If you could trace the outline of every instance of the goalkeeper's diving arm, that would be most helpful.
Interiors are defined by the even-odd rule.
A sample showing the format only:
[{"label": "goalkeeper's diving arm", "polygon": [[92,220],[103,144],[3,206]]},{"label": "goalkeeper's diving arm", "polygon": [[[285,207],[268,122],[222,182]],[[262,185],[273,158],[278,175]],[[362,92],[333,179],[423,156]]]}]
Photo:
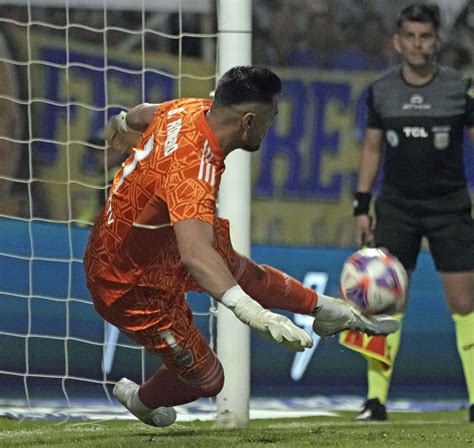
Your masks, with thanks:
[{"label": "goalkeeper's diving arm", "polygon": [[159,106],[159,104],[144,103],[134,107],[128,111],[125,115],[125,122],[128,128],[133,131],[143,132],[152,120],[156,110]]},{"label": "goalkeeper's diving arm", "polygon": [[143,103],[134,107],[127,112],[123,111],[116,115],[111,117],[105,128],[105,139],[114,150],[121,151],[126,151],[137,144],[143,132],[152,120],[156,110],[160,104]]},{"label": "goalkeeper's diving arm", "polygon": [[182,262],[199,285],[206,290],[217,300],[234,312],[237,318],[247,325],[259,331],[266,337],[281,345],[296,351],[301,351],[312,345],[312,338],[303,330],[286,317],[265,309],[242,290],[235,280],[223,259],[213,247],[214,237],[214,229],[212,225],[197,219],[187,219],[173,224],[178,244],[178,248]]}]

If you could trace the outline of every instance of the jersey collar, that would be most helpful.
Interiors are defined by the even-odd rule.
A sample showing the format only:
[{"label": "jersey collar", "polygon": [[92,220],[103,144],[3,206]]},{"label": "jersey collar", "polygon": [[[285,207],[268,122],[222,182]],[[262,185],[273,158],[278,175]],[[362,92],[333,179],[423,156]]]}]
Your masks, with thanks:
[{"label": "jersey collar", "polygon": [[205,117],[206,113],[209,111],[210,107],[206,107],[197,113],[196,119],[196,123],[198,124],[200,130],[206,137],[213,152],[220,160],[224,160],[224,153],[214,133],[210,127]]}]

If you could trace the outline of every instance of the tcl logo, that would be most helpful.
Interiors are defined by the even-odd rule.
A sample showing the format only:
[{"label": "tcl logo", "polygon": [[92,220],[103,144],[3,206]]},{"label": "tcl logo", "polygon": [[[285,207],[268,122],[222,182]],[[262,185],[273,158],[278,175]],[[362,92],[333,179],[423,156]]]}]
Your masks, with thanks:
[{"label": "tcl logo", "polygon": [[423,138],[427,138],[428,134],[424,127],[403,127],[403,132],[406,137]]}]

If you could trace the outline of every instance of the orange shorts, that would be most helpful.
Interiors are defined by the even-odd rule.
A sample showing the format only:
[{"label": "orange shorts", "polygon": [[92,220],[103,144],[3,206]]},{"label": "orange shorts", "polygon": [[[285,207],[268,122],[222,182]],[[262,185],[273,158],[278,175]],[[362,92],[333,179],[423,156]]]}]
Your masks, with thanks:
[{"label": "orange shorts", "polygon": [[183,293],[172,293],[152,288],[136,287],[111,306],[107,306],[98,300],[94,300],[94,304],[97,311],[103,318],[120,329],[124,333],[137,343],[160,357],[167,367],[173,370],[186,383],[192,386],[203,389],[211,389],[221,380],[222,368],[218,359],[206,340],[194,323],[192,313]]},{"label": "orange shorts", "polygon": [[[214,352],[193,321],[192,312],[185,298],[185,290],[201,290],[188,273],[186,278],[170,290],[163,289],[162,276],[158,275],[154,278],[161,279],[155,286],[152,275],[141,280],[139,285],[134,287],[109,306],[101,293],[105,289],[92,287],[91,292],[96,310],[106,320],[118,328],[141,346],[158,355],[169,368],[176,372],[181,379],[188,384],[204,389],[213,387],[213,383],[219,381],[222,374],[222,368]],[[230,239],[228,221],[218,220],[215,227],[215,248],[231,268],[240,257],[232,247]]]}]

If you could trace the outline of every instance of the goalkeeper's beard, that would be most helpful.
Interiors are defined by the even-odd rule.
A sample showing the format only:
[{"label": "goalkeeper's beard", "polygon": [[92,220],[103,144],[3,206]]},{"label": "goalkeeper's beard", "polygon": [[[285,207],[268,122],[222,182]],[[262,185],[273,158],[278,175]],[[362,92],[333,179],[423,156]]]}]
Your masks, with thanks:
[{"label": "goalkeeper's beard", "polygon": [[251,152],[251,153],[255,152],[259,150],[261,145],[261,141],[257,142],[259,143],[251,144],[247,144],[242,146],[242,149],[247,152]]}]

